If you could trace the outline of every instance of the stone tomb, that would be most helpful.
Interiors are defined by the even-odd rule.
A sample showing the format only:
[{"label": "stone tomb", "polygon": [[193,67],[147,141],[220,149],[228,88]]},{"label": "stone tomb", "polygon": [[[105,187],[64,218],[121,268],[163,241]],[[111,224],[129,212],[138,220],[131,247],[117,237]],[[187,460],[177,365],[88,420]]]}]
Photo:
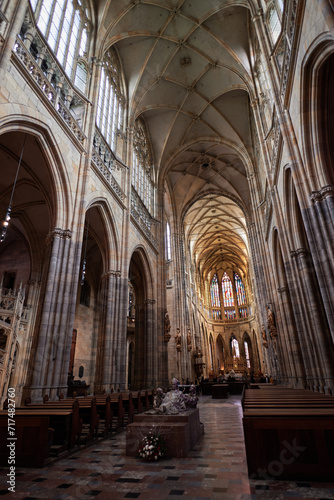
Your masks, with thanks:
[{"label": "stone tomb", "polygon": [[165,458],[184,458],[195,445],[198,440],[204,433],[204,426],[199,419],[199,410],[196,408],[175,415],[157,414],[147,414],[143,413],[134,416],[134,421],[126,427],[126,456],[137,457],[139,447],[143,438],[150,433],[160,434],[164,438],[166,446]]}]

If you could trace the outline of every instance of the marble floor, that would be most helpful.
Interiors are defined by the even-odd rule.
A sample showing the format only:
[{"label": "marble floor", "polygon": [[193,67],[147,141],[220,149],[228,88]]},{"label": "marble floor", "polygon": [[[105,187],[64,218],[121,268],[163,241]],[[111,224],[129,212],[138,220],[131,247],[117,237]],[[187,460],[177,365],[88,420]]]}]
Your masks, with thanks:
[{"label": "marble floor", "polygon": [[142,461],[138,459],[125,457],[125,431],[80,451],[67,458],[59,460],[49,467],[41,469],[19,469],[17,472],[15,493],[9,492],[6,483],[7,469],[1,469],[0,496],[10,500],[57,499],[87,499],[91,498],[115,500],[126,498],[137,498],[141,500],[158,499],[181,499],[207,500],[211,499],[232,500],[279,500],[284,499],[295,500],[323,500],[334,499],[334,483],[317,483],[251,480],[248,478],[242,426],[242,411],[239,396],[232,396],[227,400],[212,400],[211,396],[201,396],[199,402],[200,418],[204,426],[205,432],[187,458],[162,460],[154,463]]}]

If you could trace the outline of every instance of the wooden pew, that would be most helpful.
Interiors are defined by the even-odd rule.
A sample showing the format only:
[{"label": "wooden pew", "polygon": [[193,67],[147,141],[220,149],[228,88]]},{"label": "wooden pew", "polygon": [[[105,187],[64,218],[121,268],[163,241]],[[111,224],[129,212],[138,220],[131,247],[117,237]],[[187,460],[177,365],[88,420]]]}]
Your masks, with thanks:
[{"label": "wooden pew", "polygon": [[[74,447],[80,433],[80,422],[78,419],[78,410],[70,408],[23,408],[17,407],[15,411],[15,445],[16,465],[26,467],[42,467],[46,464],[47,460],[69,451]],[[3,409],[0,413],[1,438],[0,441],[0,458],[2,466],[5,457],[8,466],[8,452],[6,440],[9,432],[4,432],[8,425],[8,412]]]},{"label": "wooden pew", "polygon": [[[304,391],[290,389],[277,391],[273,388],[271,392],[259,390],[245,390],[243,405],[243,423],[248,469],[250,478],[300,480],[327,480],[334,477],[334,456],[333,452],[334,434],[334,399],[330,396]],[[263,396],[264,391],[267,395]]]}]

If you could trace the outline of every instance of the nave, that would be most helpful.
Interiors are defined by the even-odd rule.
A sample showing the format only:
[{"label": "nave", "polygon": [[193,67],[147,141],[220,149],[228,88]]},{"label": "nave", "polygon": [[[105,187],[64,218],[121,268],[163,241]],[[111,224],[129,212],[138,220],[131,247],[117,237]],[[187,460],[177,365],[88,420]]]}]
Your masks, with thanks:
[{"label": "nave", "polygon": [[48,467],[39,469],[21,469],[17,470],[16,493],[8,492],[4,483],[5,469],[1,470],[0,496],[11,500],[62,499],[70,500],[94,498],[101,500],[116,500],[126,498],[137,498],[141,500],[186,498],[196,500],[218,499],[223,500],[287,500],[328,500],[334,498],[334,483],[322,483],[267,480],[252,480],[248,478],[242,423],[241,396],[236,395],[224,400],[214,400],[209,396],[200,396],[198,405],[201,421],[204,425],[204,435],[186,458],[165,460],[155,463],[149,463],[125,456],[125,439],[126,435],[124,431],[59,461]]}]

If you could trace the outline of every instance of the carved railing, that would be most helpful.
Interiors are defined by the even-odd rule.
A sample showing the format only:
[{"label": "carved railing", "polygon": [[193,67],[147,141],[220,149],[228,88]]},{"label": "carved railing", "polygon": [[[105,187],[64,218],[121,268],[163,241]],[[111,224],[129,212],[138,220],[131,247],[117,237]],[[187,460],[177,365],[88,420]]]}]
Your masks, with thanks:
[{"label": "carved railing", "polygon": [[98,127],[95,127],[95,129],[93,141],[93,145],[95,150],[109,171],[115,170],[124,170],[128,168],[126,165],[117,158],[109,145],[104,137],[101,133]]},{"label": "carved railing", "polygon": [[77,121],[72,114],[69,108],[70,104],[69,99],[67,99],[68,104],[65,103],[61,96],[65,93],[61,92],[62,86],[62,82],[58,82],[49,75],[47,76],[39,66],[33,56],[19,37],[17,37],[13,52],[13,59],[19,63],[21,68],[25,70],[25,74],[30,76],[30,80],[35,84],[44,97],[46,105],[51,109],[56,111],[58,116],[62,119],[61,122],[66,125],[66,129],[71,132],[83,147],[86,138]]},{"label": "carved railing", "polygon": [[97,129],[94,138],[92,153],[92,161],[93,165],[100,173],[107,182],[111,189],[114,194],[123,203],[126,197],[125,194],[111,173],[114,168],[120,169],[121,168],[126,168],[122,163],[115,159],[111,150]]},{"label": "carved railing", "polygon": [[36,25],[34,17],[28,6],[23,24],[15,42],[12,55],[12,60],[24,76],[28,76],[33,88],[44,97],[45,104],[52,112],[56,111],[56,116],[61,118],[60,123],[66,125],[65,130],[71,132],[83,147],[85,139],[85,135],[80,126],[84,119],[87,109],[88,101],[83,95],[73,84],[66,74],[64,70],[51,50]]},{"label": "carved railing", "polygon": [[282,66],[283,66],[281,73],[282,74],[281,85],[281,92],[284,97],[286,91],[289,73],[292,57],[292,51],[294,40],[295,33],[296,29],[296,23],[297,9],[298,5],[297,0],[293,0],[289,5],[288,21],[286,28],[286,34],[285,49],[284,58]]},{"label": "carved railing", "polygon": [[131,215],[136,222],[147,238],[151,243],[155,249],[159,249],[158,248],[157,242],[151,232],[151,228],[153,221],[153,219],[134,188],[132,185],[131,196]]},{"label": "carved railing", "polygon": [[7,19],[3,12],[0,9],[0,47],[2,46],[6,38],[7,29],[9,24]]}]

